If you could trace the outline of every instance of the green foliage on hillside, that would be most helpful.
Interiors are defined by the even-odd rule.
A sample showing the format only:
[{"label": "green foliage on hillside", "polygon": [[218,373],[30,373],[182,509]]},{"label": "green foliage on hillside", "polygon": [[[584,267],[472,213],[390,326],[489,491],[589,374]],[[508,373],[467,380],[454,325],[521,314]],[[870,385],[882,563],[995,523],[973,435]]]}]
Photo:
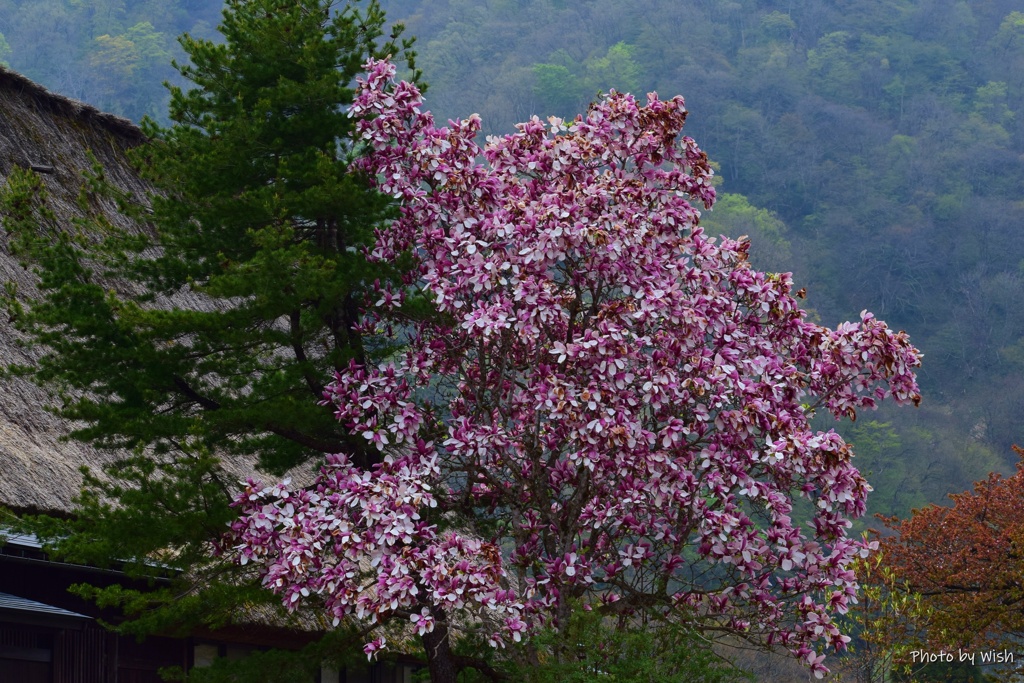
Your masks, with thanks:
[{"label": "green foliage on hillside", "polygon": [[171,58],[184,56],[175,39],[183,32],[209,37],[218,22],[223,3],[190,0],[0,0],[0,29],[7,38],[10,52],[5,55],[0,41],[0,61],[52,90],[137,121],[145,114],[162,119],[166,116],[168,97],[162,83],[167,80],[181,82],[171,65]]}]

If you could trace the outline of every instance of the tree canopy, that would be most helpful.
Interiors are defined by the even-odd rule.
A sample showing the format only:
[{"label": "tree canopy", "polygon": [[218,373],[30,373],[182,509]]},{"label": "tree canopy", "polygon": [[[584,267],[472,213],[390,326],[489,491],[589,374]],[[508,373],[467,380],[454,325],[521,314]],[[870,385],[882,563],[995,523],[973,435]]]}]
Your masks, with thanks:
[{"label": "tree canopy", "polygon": [[[885,560],[906,591],[919,594],[930,609],[928,621],[917,625],[923,636],[932,646],[971,648],[1001,645],[1024,634],[1024,556],[1020,551],[1024,533],[1024,463],[1018,463],[1017,472],[1005,477],[995,473],[975,484],[973,490],[950,496],[952,504],[947,506],[932,505],[916,510],[908,519],[888,518],[885,523],[897,534],[883,541]],[[1015,447],[1016,454],[1024,457],[1024,450]]]},{"label": "tree canopy", "polygon": [[[382,283],[366,327],[408,339],[408,348],[382,363],[350,363],[326,390],[340,424],[382,454],[382,461],[367,470],[345,453],[331,456],[313,487],[252,483],[237,501],[241,514],[224,544],[244,564],[257,564],[266,584],[293,607],[312,599],[337,620],[352,618],[371,627],[404,621],[423,639],[434,681],[454,681],[462,662],[450,652],[453,632],[481,632],[493,646],[518,641],[539,623],[567,630],[573,605],[697,633],[727,633],[765,647],[782,644],[820,676],[825,647],[844,648],[847,641],[830,616],[845,610],[858,589],[850,563],[868,547],[848,537],[849,519],[863,514],[869,487],[852,463],[852,451],[837,433],[811,427],[815,411],[847,418],[889,396],[901,403],[920,400],[914,375],[920,356],[908,339],[867,314],[831,330],[808,321],[787,274],[763,274],[749,266],[746,242],[705,236],[696,205],[710,208],[715,198],[707,156],[681,130],[687,113],[681,98],[637,100],[612,92],[575,121],[532,119],[482,148],[474,141],[481,124],[476,115],[437,129],[414,84],[394,81],[394,65],[372,60],[353,111],[368,153],[357,162],[383,192],[400,199],[401,216],[379,232],[373,258],[386,262],[412,251],[418,267],[402,289]],[[428,297],[437,315],[409,320],[402,304],[410,292]],[[387,644],[383,630],[365,648],[371,656]],[[563,634],[553,656],[576,647]]]}]

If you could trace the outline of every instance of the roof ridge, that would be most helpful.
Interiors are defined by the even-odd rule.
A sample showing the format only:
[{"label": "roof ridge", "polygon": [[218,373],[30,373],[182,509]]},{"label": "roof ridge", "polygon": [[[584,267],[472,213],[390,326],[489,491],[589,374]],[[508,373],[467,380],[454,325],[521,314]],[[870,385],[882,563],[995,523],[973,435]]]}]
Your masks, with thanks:
[{"label": "roof ridge", "polygon": [[52,113],[80,120],[91,125],[99,125],[115,134],[141,143],[146,139],[140,127],[129,119],[103,111],[90,104],[53,92],[44,86],[9,68],[0,65],[0,89],[18,90],[22,93],[32,96],[36,103]]}]

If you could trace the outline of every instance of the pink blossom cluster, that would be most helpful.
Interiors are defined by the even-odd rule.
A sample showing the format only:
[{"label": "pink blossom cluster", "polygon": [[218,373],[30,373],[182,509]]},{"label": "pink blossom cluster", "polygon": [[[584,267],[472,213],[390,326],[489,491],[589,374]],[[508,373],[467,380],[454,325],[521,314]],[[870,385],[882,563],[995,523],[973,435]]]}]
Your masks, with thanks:
[{"label": "pink blossom cluster", "polygon": [[[481,148],[475,141],[481,123],[475,116],[437,128],[414,85],[395,81],[393,64],[372,61],[351,111],[366,151],[359,166],[402,206],[399,219],[379,231],[375,259],[412,253],[418,268],[408,286],[426,293],[438,314],[427,321],[408,319],[402,332],[410,342],[401,356],[375,367],[352,367],[339,375],[326,394],[344,425],[379,449],[384,462],[363,472],[338,455],[324,470],[313,491],[291,491],[280,487],[246,491],[231,535],[241,559],[263,563],[267,584],[291,604],[318,592],[333,614],[375,620],[404,613],[423,634],[441,611],[498,615],[506,634],[518,639],[527,622],[561,625],[570,600],[626,614],[642,611],[710,632],[729,632],[765,645],[784,645],[821,676],[824,646],[843,648],[849,640],[831,620],[857,599],[851,561],[869,549],[847,535],[851,519],[863,514],[869,487],[852,462],[852,450],[835,431],[814,431],[808,420],[819,409],[844,418],[889,396],[902,403],[920,400],[914,374],[920,355],[903,332],[895,333],[868,313],[833,330],[810,323],[796,301],[790,274],[760,274],[747,261],[748,242],[705,236],[695,204],[710,210],[715,196],[707,157],[681,130],[687,113],[682,98],[637,100],[612,92],[575,121],[533,119]],[[400,319],[402,294],[384,290],[368,314],[368,330]]]},{"label": "pink blossom cluster", "polygon": [[[342,401],[350,391],[360,398],[337,412],[341,418],[376,408],[383,412],[392,409],[387,427],[377,430],[373,419],[358,424],[354,430],[386,453],[373,471],[357,468],[343,455],[330,455],[313,487],[291,489],[288,481],[268,488],[251,480],[235,504],[241,511],[225,540],[241,564],[260,563],[264,585],[283,596],[286,607],[295,610],[303,599],[318,596],[336,626],[348,616],[375,625],[397,615],[408,618],[419,636],[434,630],[437,610],[459,611],[487,610],[493,623],[498,615],[501,627],[488,638],[497,647],[508,635],[518,642],[527,628],[521,617],[522,607],[512,590],[500,586],[504,577],[500,553],[494,544],[437,528],[420,514],[438,506],[427,480],[439,475],[434,444],[416,438],[420,415],[409,416],[408,385],[381,387],[387,383],[355,367],[331,386],[331,395]],[[363,648],[370,657],[387,645],[382,635]],[[391,434],[400,453],[394,456],[387,435]],[[375,386],[385,389],[386,399],[371,388]]]}]

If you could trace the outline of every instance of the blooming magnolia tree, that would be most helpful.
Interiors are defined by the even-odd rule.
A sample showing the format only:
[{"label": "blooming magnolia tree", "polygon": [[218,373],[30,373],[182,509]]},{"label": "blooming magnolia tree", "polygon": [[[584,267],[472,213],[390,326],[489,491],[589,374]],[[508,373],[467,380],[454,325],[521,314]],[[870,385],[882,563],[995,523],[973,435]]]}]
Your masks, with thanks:
[{"label": "blooming magnolia tree", "polygon": [[[904,333],[894,333],[869,313],[832,331],[809,322],[797,304],[790,276],[757,272],[747,263],[747,242],[706,237],[692,202],[711,208],[715,196],[706,155],[681,131],[686,114],[682,99],[638,101],[613,92],[573,122],[532,120],[481,148],[474,141],[480,127],[476,116],[437,129],[413,84],[395,81],[393,65],[371,61],[352,111],[368,151],[361,165],[401,206],[401,216],[380,232],[374,256],[385,261],[412,252],[418,268],[408,287],[426,294],[437,313],[424,320],[403,316],[406,292],[383,291],[367,313],[367,331],[402,336],[405,351],[387,363],[340,372],[326,394],[346,427],[376,445],[382,460],[370,470],[356,468],[344,453],[330,458],[313,487],[249,485],[228,542],[242,562],[261,562],[265,584],[294,606],[315,595],[335,618],[378,624],[399,617],[424,638],[434,680],[451,680],[461,664],[448,647],[452,629],[485,628],[493,645],[519,640],[534,624],[560,628],[573,604],[741,637],[765,646],[785,646],[820,675],[826,647],[843,648],[847,641],[829,617],[855,601],[857,586],[850,562],[868,548],[847,536],[851,518],[862,515],[869,487],[852,463],[852,451],[834,431],[814,431],[808,420],[818,410],[844,418],[889,396],[900,402],[920,400],[913,372],[920,357]],[[378,636],[365,647],[370,654],[385,645]]]}]

